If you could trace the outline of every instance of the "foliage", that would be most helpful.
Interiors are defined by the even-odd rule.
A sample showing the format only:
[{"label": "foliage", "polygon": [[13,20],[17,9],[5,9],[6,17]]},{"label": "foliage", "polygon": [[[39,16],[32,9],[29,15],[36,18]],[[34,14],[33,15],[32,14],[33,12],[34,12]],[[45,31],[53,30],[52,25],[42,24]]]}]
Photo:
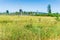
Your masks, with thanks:
[{"label": "foliage", "polygon": [[51,13],[51,5],[49,3],[48,8],[48,13]]},{"label": "foliage", "polygon": [[57,13],[56,19],[59,20],[59,14]]},{"label": "foliage", "polygon": [[9,10],[6,10],[6,13],[9,14]]}]

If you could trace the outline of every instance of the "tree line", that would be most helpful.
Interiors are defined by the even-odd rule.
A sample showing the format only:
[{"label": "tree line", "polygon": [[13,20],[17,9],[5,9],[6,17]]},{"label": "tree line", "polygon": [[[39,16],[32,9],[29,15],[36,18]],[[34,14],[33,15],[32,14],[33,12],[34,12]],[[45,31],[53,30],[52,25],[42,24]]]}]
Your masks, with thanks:
[{"label": "tree line", "polygon": [[37,16],[52,16],[53,17],[58,15],[59,17],[60,15],[57,11],[57,13],[52,13],[51,10],[51,6],[52,5],[48,4],[47,9],[47,13],[43,13],[37,12],[31,12],[33,11],[29,12],[24,11],[21,9],[19,9],[19,12],[10,13],[9,10],[6,10],[6,13],[0,13],[1,14],[13,15],[26,15]]}]

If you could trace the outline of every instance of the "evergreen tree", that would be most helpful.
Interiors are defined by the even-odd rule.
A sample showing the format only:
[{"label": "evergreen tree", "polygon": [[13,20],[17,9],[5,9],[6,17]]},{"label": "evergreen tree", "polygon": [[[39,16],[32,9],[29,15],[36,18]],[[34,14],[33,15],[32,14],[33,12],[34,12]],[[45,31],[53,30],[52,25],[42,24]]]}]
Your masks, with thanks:
[{"label": "evergreen tree", "polygon": [[9,14],[9,12],[10,11],[6,10],[6,13]]},{"label": "evergreen tree", "polygon": [[58,12],[56,16],[57,20],[59,20],[59,14]]},{"label": "evergreen tree", "polygon": [[49,3],[48,8],[48,15],[51,15],[51,5]]},{"label": "evergreen tree", "polygon": [[22,16],[22,9],[19,9],[19,12]]}]

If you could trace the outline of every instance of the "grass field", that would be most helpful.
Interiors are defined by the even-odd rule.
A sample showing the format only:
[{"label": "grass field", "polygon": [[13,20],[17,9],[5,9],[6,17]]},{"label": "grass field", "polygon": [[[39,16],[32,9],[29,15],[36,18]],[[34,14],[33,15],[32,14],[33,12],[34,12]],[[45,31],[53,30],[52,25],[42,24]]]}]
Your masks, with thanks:
[{"label": "grass field", "polygon": [[56,17],[52,17],[42,16],[44,17],[40,16],[20,16],[16,15],[18,16],[14,15],[16,16],[11,15],[13,16],[5,15],[0,15],[0,40],[60,40],[60,21],[58,21],[57,22]]}]

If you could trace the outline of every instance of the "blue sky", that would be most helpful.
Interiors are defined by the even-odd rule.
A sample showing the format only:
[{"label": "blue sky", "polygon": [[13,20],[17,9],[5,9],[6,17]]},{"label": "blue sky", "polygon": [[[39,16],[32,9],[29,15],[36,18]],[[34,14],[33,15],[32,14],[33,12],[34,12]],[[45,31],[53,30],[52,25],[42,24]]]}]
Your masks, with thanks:
[{"label": "blue sky", "polygon": [[51,4],[52,13],[53,12],[60,12],[60,0],[0,0],[0,12],[6,12],[4,11],[9,10],[11,12],[19,11],[19,9],[22,9],[24,11],[37,11],[38,10],[40,12],[47,12],[47,5],[50,4]]}]

